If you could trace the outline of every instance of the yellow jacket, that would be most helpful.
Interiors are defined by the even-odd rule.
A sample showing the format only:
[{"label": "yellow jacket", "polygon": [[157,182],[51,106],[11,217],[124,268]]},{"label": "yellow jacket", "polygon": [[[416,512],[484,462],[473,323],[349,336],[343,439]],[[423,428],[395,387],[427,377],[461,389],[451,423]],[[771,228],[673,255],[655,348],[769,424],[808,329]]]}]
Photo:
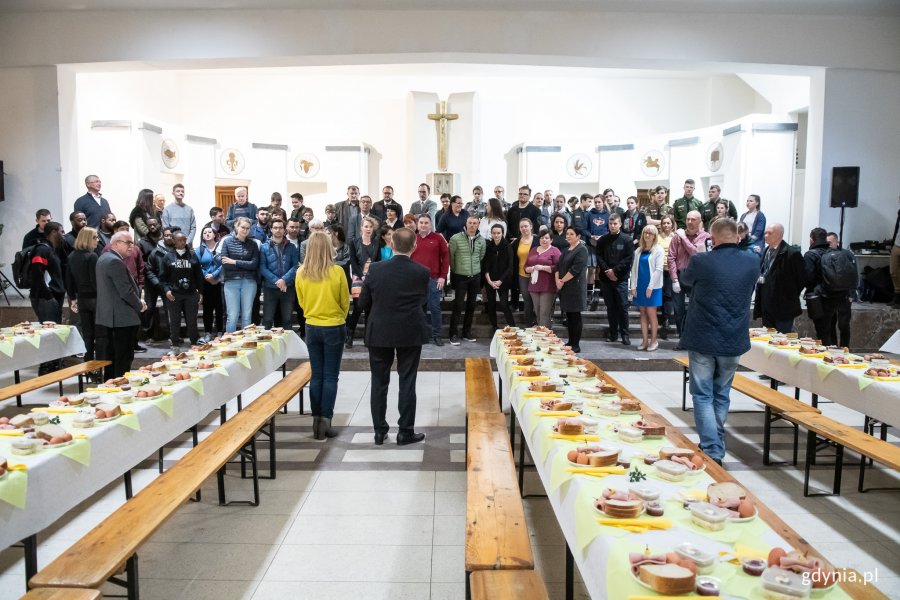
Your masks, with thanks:
[{"label": "yellow jacket", "polygon": [[328,273],[326,278],[320,281],[311,281],[302,276],[299,270],[296,277],[295,286],[298,302],[302,309],[307,323],[314,326],[337,326],[345,323],[350,304],[350,296],[346,277],[341,266],[333,265]]}]

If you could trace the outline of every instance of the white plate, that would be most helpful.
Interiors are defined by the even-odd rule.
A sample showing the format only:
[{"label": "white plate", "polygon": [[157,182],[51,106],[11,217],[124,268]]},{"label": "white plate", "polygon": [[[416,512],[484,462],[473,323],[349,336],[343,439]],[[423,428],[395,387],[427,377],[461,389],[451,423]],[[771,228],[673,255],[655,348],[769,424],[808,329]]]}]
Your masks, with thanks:
[{"label": "white plate", "polygon": [[104,418],[95,418],[95,423],[105,423],[117,419],[122,415],[120,414],[119,414],[112,417]]},{"label": "white plate", "polygon": [[[658,592],[648,584],[644,582],[636,575],[629,566],[629,572],[632,576],[633,580],[643,587],[654,592],[658,594]],[[722,585],[720,579],[713,577],[704,575],[700,575],[696,577],[702,577],[706,579],[715,580],[718,584],[721,592]],[[689,593],[681,594],[676,595],[678,596],[688,596],[697,595],[695,590]],[[724,595],[720,595],[720,597],[725,597]]]},{"label": "white plate", "polygon": [[752,516],[743,518],[739,517],[733,518],[729,518],[728,521],[732,523],[745,523],[753,521],[757,517],[759,513],[758,508],[754,506],[755,513]]},{"label": "white plate", "polygon": [[[610,515],[599,509],[595,506],[592,501],[591,507],[598,513],[608,518],[617,519],[622,517],[617,517]],[[646,511],[645,507],[642,505],[640,512],[636,515],[638,516],[632,518],[637,518],[644,514]]]},{"label": "white plate", "polygon": [[41,446],[39,448],[46,450],[54,449],[58,449],[66,447],[73,445],[75,440],[72,440],[52,445],[45,443]]}]

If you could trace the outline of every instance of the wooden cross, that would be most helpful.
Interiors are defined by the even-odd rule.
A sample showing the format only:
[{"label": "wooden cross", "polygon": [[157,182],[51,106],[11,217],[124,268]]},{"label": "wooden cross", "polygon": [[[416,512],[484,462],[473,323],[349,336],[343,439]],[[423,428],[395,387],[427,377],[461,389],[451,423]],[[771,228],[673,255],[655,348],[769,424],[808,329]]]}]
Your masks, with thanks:
[{"label": "wooden cross", "polygon": [[448,144],[447,127],[447,121],[451,120],[455,120],[459,118],[459,114],[447,113],[446,101],[441,101],[438,105],[438,113],[434,113],[428,114],[428,119],[435,121],[438,128],[438,157],[439,169],[442,171],[447,171]]}]

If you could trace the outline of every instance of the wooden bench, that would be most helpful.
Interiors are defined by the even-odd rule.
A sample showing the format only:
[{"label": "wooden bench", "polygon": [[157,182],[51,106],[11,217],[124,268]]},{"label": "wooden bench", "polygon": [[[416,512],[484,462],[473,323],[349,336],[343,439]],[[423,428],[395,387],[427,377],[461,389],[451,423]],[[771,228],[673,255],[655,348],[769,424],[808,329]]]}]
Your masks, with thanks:
[{"label": "wooden bench", "polygon": [[[791,423],[794,438],[793,445],[792,464],[796,465],[798,461],[799,428],[795,422],[784,417],[785,413],[797,413],[806,412],[817,414],[821,412],[818,408],[809,405],[738,373],[733,378],[732,389],[741,393],[764,405],[764,415],[763,464],[768,465],[786,463],[773,463],[770,459],[772,424],[780,420],[785,420]],[[682,410],[686,410],[686,384],[688,379],[689,359],[685,357],[678,357],[673,360],[683,368],[683,389]]]},{"label": "wooden bench", "polygon": [[489,571],[485,570],[471,573],[471,600],[549,600],[547,589],[540,574],[533,570],[523,570]]},{"label": "wooden bench", "polygon": [[465,386],[466,414],[477,413],[500,413],[497,391],[489,358],[470,358],[465,358]]},{"label": "wooden bench", "polygon": [[[900,448],[857,429],[817,413],[799,412],[785,414],[784,418],[805,428],[808,432],[804,481],[804,496],[839,495],[841,486],[841,473],[843,465],[843,449],[848,448],[860,455],[860,473],[858,487],[859,492],[869,491],[864,488],[864,481],[867,458],[900,472]],[[810,468],[814,464],[817,451],[824,446],[832,446],[836,449],[834,481],[832,493],[809,493]],[[897,489],[895,488],[869,488],[873,489]]]},{"label": "wooden bench", "polygon": [[[83,588],[98,589],[108,580],[127,586],[129,598],[137,598],[138,574],[136,552],[177,510],[211,474],[219,474],[220,492],[222,487],[221,474],[223,467],[236,453],[255,440],[255,434],[310,380],[310,364],[303,363],[202,441],[167,471],[157,478],[30,580],[31,588]],[[128,578],[127,584],[112,578],[125,564]],[[258,499],[258,483],[254,480],[254,493]]]},{"label": "wooden bench", "polygon": [[68,367],[30,379],[24,382],[18,382],[18,372],[16,372],[16,384],[0,388],[0,401],[6,400],[13,397],[17,398],[17,406],[22,406],[21,396],[26,393],[34,391],[58,382],[60,395],[63,395],[63,383],[66,379],[78,376],[79,392],[83,392],[83,377],[88,373],[99,370],[111,364],[108,360],[94,360]]},{"label": "wooden bench", "polygon": [[467,578],[467,597],[470,592],[468,575],[474,572],[486,570],[534,570],[534,561],[522,501],[518,490],[514,465],[503,414],[497,413],[471,413],[468,423],[466,536],[465,567]]},{"label": "wooden bench", "polygon": [[41,588],[28,591],[20,600],[98,600],[103,597],[100,591],[91,589],[65,588]]}]

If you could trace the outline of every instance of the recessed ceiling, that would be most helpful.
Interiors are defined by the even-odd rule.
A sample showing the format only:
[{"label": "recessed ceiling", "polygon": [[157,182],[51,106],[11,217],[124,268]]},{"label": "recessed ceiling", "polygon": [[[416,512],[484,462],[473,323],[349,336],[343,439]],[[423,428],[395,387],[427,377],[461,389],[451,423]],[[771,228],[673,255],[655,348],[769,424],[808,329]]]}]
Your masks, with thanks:
[{"label": "recessed ceiling", "polygon": [[0,12],[163,10],[269,10],[429,10],[506,11],[585,11],[659,13],[753,14],[757,13],[810,15],[885,16],[900,17],[900,3],[896,0],[550,0],[456,0],[450,3],[445,0],[155,0],[151,3],[141,0],[3,0]]}]

